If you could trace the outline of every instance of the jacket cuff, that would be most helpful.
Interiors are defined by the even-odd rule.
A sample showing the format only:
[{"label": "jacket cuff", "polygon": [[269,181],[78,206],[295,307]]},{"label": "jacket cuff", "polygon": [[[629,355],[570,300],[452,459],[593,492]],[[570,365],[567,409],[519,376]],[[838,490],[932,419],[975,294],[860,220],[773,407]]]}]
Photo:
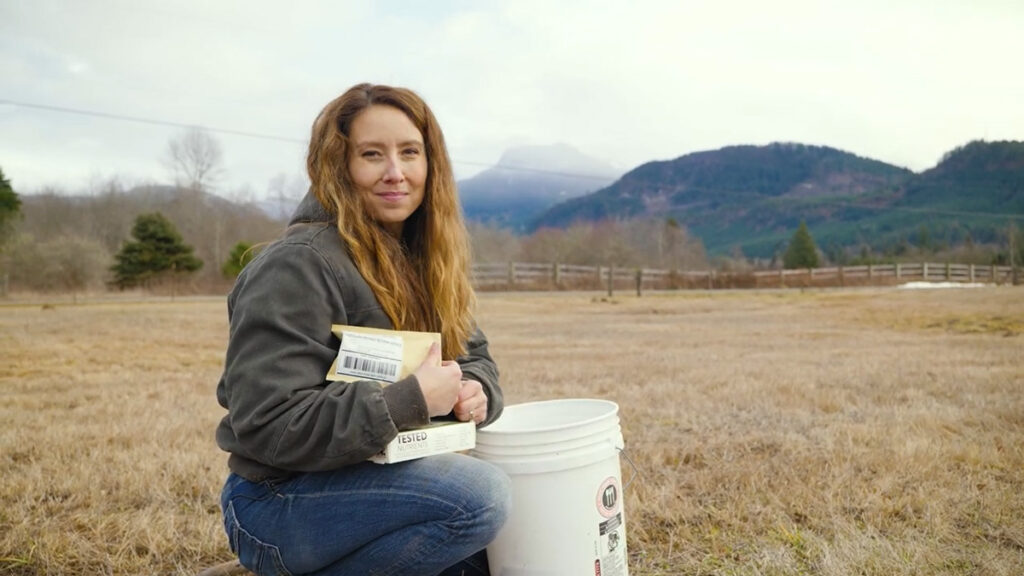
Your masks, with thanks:
[{"label": "jacket cuff", "polygon": [[407,430],[411,428],[428,424],[430,420],[426,402],[417,379],[413,374],[406,378],[383,388],[383,396],[392,420],[399,431]]}]

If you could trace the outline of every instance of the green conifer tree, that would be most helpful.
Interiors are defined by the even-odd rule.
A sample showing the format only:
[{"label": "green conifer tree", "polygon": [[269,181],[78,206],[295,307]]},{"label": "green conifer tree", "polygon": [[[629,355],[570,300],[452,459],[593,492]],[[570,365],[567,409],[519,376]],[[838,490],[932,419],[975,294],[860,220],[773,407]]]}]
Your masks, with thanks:
[{"label": "green conifer tree", "polygon": [[799,226],[790,241],[783,258],[784,268],[789,269],[816,268],[819,264],[817,248],[805,222],[801,221]]},{"label": "green conifer tree", "polygon": [[238,242],[233,248],[228,258],[221,267],[222,274],[227,278],[234,279],[240,274],[242,270],[255,256],[259,250],[254,250],[250,244],[246,242]]},{"label": "green conifer tree", "polygon": [[20,215],[21,201],[18,195],[13,189],[10,182],[4,175],[2,169],[0,169],[0,249],[2,249],[5,240],[10,234],[13,227],[12,225]]},{"label": "green conifer tree", "polygon": [[138,216],[131,232],[136,241],[125,242],[119,253],[114,256],[116,261],[110,270],[115,274],[114,282],[119,288],[123,288],[147,284],[154,278],[164,274],[191,273],[201,268],[204,263],[193,255],[193,247],[183,243],[182,239],[175,226],[160,213],[151,213]]}]

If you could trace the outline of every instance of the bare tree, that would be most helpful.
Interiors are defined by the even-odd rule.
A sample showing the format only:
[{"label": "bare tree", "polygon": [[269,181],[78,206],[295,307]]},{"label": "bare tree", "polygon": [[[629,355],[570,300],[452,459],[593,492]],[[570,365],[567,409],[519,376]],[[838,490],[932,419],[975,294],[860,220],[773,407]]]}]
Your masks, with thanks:
[{"label": "bare tree", "polygon": [[[223,153],[220,143],[206,131],[195,126],[169,140],[164,163],[173,171],[178,191],[172,203],[181,205],[181,218],[176,222],[182,235],[194,242],[197,256],[204,261],[219,262],[225,257],[223,238],[223,223],[213,215],[218,211],[214,206],[220,202],[209,194],[223,171],[222,164]],[[219,276],[216,270],[217,266],[210,266],[199,275],[216,280]]]},{"label": "bare tree", "polygon": [[125,238],[128,238],[135,215],[143,211],[134,198],[128,195],[122,182],[116,176],[104,181],[98,181],[93,183],[89,192],[89,201],[82,206],[79,228],[80,232],[100,242],[107,251],[112,254],[116,252]]},{"label": "bare tree", "polygon": [[521,240],[520,257],[529,262],[542,262],[575,263],[570,261],[570,255],[573,251],[567,239],[567,231],[557,228],[542,228]]},{"label": "bare tree", "polygon": [[468,222],[467,227],[472,248],[474,262],[485,262],[489,263],[514,261],[519,257],[520,249],[519,244],[521,240],[508,230],[489,226],[475,222]]},{"label": "bare tree", "polygon": [[173,172],[178,186],[183,186],[195,191],[205,191],[215,183],[222,171],[223,152],[220,143],[202,128],[193,127],[169,141],[165,162]]},{"label": "bare tree", "polygon": [[[701,240],[697,237],[693,236],[671,216],[660,226],[659,241],[661,252],[659,256],[658,265],[664,268],[680,270],[692,270],[706,267],[708,263],[705,249]],[[652,228],[658,230],[657,226]]]},{"label": "bare tree", "polygon": [[46,263],[44,276],[47,289],[61,289],[72,294],[73,302],[77,303],[77,293],[97,285],[102,281],[105,269],[110,265],[111,257],[100,242],[89,238],[78,236],[68,236],[49,240],[39,247],[43,259]]},{"label": "bare tree", "polygon": [[634,266],[638,264],[639,258],[636,247],[629,237],[630,228],[631,224],[627,221],[604,220],[593,224],[588,242],[591,252],[597,259],[596,265],[606,263],[618,266]]},{"label": "bare tree", "polygon": [[692,269],[706,266],[707,262],[703,246],[698,238],[690,236],[684,228],[674,221],[670,220],[664,223],[651,219],[631,219],[619,221],[585,222],[574,224],[565,230],[548,228],[539,230],[521,240],[521,257],[529,261],[590,265],[642,266],[675,269]]},{"label": "bare tree", "polygon": [[111,258],[100,242],[84,236],[76,235],[49,237],[39,241],[29,234],[20,234],[16,239],[8,256],[12,267],[11,282],[19,288],[48,292],[68,291],[77,299],[77,292],[101,285]]}]

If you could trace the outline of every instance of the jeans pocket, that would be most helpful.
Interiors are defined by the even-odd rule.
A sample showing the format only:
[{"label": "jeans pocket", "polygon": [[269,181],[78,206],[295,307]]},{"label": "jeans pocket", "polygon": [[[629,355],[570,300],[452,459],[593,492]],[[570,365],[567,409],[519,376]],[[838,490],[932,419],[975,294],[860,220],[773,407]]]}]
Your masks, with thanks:
[{"label": "jeans pocket", "polygon": [[279,548],[274,545],[262,542],[247,531],[241,526],[235,514],[233,502],[229,502],[224,514],[225,527],[228,536],[230,549],[236,554],[241,564],[248,569],[259,576],[292,576],[283,563]]}]

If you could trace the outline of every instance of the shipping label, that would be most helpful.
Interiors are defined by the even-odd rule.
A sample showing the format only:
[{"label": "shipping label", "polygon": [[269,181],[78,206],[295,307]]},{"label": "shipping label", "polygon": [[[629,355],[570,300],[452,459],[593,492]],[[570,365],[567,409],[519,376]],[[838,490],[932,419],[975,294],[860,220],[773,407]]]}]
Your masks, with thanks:
[{"label": "shipping label", "polygon": [[402,365],[403,351],[403,342],[401,337],[397,336],[343,332],[337,361],[336,374],[345,375],[392,383],[398,380]]}]

